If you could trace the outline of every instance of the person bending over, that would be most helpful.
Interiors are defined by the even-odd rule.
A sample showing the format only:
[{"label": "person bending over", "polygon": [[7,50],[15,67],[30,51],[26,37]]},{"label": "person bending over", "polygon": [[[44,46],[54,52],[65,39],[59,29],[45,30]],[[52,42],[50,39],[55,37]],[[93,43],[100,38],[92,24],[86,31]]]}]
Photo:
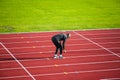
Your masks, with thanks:
[{"label": "person bending over", "polygon": [[[56,48],[56,50],[54,54],[54,58],[59,58],[57,57],[62,58],[63,58],[62,53],[63,51],[66,52],[65,47],[66,40],[72,35],[68,33],[66,34],[61,33],[56,35],[55,34],[52,38],[52,41]],[[57,55],[59,49],[60,53],[60,56]]]}]

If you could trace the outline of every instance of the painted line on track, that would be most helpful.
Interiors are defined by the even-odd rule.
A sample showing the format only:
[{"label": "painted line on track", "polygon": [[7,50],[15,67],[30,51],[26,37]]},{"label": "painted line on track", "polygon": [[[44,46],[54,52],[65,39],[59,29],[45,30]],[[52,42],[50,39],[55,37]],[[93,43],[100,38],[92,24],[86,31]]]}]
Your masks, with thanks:
[{"label": "painted line on track", "polygon": [[[65,72],[68,74],[77,74],[88,73],[99,72],[103,72],[116,71],[120,70],[120,68],[116,68],[112,69],[104,69],[94,70],[90,70],[86,71],[88,70],[84,71],[77,71],[69,72]],[[53,73],[43,74],[39,74],[33,75],[34,77],[41,76],[50,76],[61,75],[65,75],[65,73],[63,72],[59,72],[61,73]],[[17,78],[21,78],[30,77],[28,75],[25,75],[21,76],[16,76],[4,77],[0,77],[0,79],[4,79]]]},{"label": "painted line on track", "polygon": [[72,32],[74,33],[88,41],[93,43],[94,44],[98,46],[111,53],[115,55],[120,58],[120,55],[117,54],[108,49],[97,43],[86,37],[74,31]]},{"label": "painted line on track", "polygon": [[[65,46],[75,46],[86,45],[90,45],[94,43],[83,43],[81,44],[69,44]],[[98,43],[101,44],[107,44],[105,45],[110,44],[119,44],[120,42],[105,42],[107,43],[103,42]],[[44,48],[49,47],[54,47],[54,45],[47,45],[45,46],[35,46],[36,48],[40,48],[43,47],[41,48],[46,47]],[[17,47],[7,48],[10,49],[18,49],[27,48],[31,48],[33,47],[29,47],[25,46],[27,47]],[[3,49],[1,48],[0,48],[1,51]],[[28,43],[27,41],[26,43]]]},{"label": "painted line on track", "polygon": [[[103,56],[101,57],[105,56],[103,57],[108,56],[116,56],[113,54],[106,54],[102,55],[92,55],[80,56],[72,56],[62,58],[64,59],[73,59],[85,57],[87,58],[88,57],[99,57]],[[51,59],[49,58],[37,59],[32,59],[22,60],[18,60],[22,62],[23,61],[31,61],[42,60],[53,60],[52,56]],[[13,60],[8,60],[6,61],[0,61],[0,63],[2,63],[5,62],[3,63],[8,62],[16,62]]]},{"label": "painted line on track", "polygon": [[[27,52],[23,53],[25,52],[19,53],[12,53],[15,55],[19,55],[32,54],[49,54],[47,53],[51,54],[49,53],[54,53],[54,51],[47,51],[45,52]],[[77,52],[84,51],[88,51],[101,50],[105,50],[101,48],[95,48],[93,49],[86,49],[74,50],[67,50],[66,53],[71,52]],[[120,49],[120,47],[115,47],[111,48],[107,48],[111,50],[112,49]],[[8,56],[10,54],[1,54],[0,56]]]},{"label": "painted line on track", "polygon": [[[108,34],[120,34],[120,33],[116,32],[117,33],[109,33],[105,32],[107,33],[103,33],[91,34],[83,34],[86,35],[95,35]],[[53,35],[48,35],[50,36],[46,35],[48,36],[37,36],[31,37],[33,36],[27,37],[23,37],[24,38],[34,38],[45,37],[49,37]],[[0,38],[1,39],[17,39],[21,38],[22,36],[18,37],[14,37],[6,38]],[[29,32],[28,34],[30,34]],[[39,32],[38,34],[40,34]],[[72,32],[72,31],[71,30],[71,32]],[[19,35],[20,35],[20,34],[19,33]],[[74,35],[73,34],[73,36],[74,36]]]},{"label": "painted line on track", "polygon": [[120,80],[120,78],[106,78],[104,79],[99,79],[102,80]]},{"label": "painted line on track", "polygon": [[[115,68],[113,69],[105,69],[95,70],[83,71],[79,71],[69,72],[66,73],[70,74],[74,74],[79,73],[77,74],[82,73],[86,73],[97,72],[101,72],[112,71],[116,71],[120,70],[120,68]],[[55,75],[60,75],[61,74],[61,75],[65,73],[49,73],[51,74],[42,74],[32,75],[35,76],[49,76],[52,75],[50,76]]]},{"label": "painted line on track", "polygon": [[[120,37],[104,37],[100,38],[89,38],[92,39],[99,39],[97,40],[104,39],[119,39]],[[28,43],[28,41],[20,41],[18,42],[2,42],[5,44],[13,44],[24,43]],[[41,43],[39,42],[51,42],[51,40],[45,40],[43,41],[29,41],[29,43],[33,43],[37,42]],[[68,39],[71,40],[85,40],[83,39]]]},{"label": "painted line on track", "polygon": [[[51,65],[37,66],[29,66],[25,67],[28,69],[35,68],[41,68],[54,67],[61,67],[70,66],[68,67],[72,66],[85,65],[89,65],[100,64],[113,63],[120,63],[120,60],[112,60],[114,61],[109,61],[95,62],[89,62],[81,63],[77,63],[63,64],[59,64]],[[0,69],[0,71],[5,70],[16,70],[17,69],[18,70],[23,68],[20,67],[17,67],[13,68],[6,68]]]},{"label": "painted line on track", "polygon": [[2,46],[12,57],[22,68],[33,80],[36,80],[31,74],[22,64],[23,63],[18,62],[20,61],[18,60],[17,59],[6,47],[0,42],[0,43]]}]

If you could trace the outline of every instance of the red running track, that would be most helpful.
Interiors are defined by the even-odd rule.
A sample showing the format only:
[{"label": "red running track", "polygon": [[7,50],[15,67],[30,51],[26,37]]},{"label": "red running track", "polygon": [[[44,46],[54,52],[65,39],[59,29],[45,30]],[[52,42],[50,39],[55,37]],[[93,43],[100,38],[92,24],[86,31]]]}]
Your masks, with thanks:
[{"label": "red running track", "polygon": [[67,52],[63,54],[64,58],[62,59],[53,59],[53,56],[55,48],[51,41],[51,37],[56,34],[62,32],[50,32],[24,33],[4,34],[0,34],[0,80],[120,80],[120,33],[120,29],[111,29],[107,30],[96,30],[76,31],[67,31],[62,33],[71,33],[72,37],[71,38],[67,40],[66,47]]}]

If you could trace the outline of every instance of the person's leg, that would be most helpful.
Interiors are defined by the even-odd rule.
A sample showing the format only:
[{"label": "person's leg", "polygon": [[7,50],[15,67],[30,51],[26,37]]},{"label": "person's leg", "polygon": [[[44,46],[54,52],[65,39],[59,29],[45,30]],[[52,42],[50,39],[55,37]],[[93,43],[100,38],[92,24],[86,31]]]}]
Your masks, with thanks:
[{"label": "person's leg", "polygon": [[62,55],[62,46],[63,45],[59,44],[60,51],[60,55]]},{"label": "person's leg", "polygon": [[57,53],[59,48],[56,47],[55,55],[57,55]]},{"label": "person's leg", "polygon": [[58,41],[56,39],[52,39],[52,41],[54,44],[56,48],[54,55],[54,58],[58,58],[57,53],[58,53],[59,45]]},{"label": "person's leg", "polygon": [[58,57],[63,58],[62,53],[62,45],[60,43],[60,56]]},{"label": "person's leg", "polygon": [[57,53],[59,48],[56,47],[56,50],[54,54],[54,58],[58,58],[58,57]]}]

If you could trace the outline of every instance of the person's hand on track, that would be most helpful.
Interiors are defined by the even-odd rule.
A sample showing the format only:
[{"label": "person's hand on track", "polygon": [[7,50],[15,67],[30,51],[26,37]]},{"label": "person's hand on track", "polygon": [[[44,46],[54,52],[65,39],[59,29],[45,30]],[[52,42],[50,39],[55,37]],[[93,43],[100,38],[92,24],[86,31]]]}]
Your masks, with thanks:
[{"label": "person's hand on track", "polygon": [[66,53],[66,50],[63,50],[64,53]]}]

